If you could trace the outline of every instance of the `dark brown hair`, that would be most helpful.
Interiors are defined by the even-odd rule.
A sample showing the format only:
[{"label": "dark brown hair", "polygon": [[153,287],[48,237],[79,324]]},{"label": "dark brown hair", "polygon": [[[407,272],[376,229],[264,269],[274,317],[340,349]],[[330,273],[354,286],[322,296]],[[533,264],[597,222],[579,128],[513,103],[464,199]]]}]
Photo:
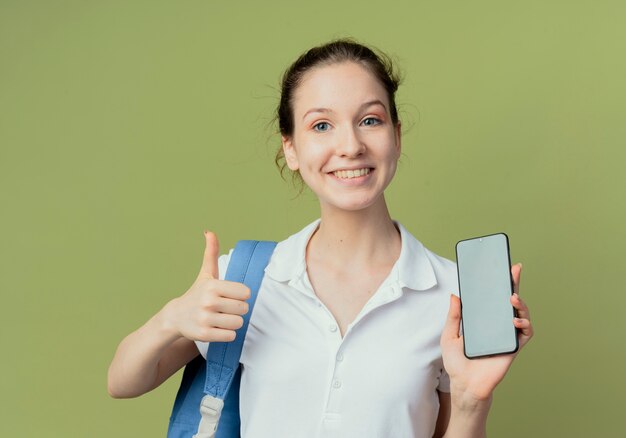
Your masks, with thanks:
[{"label": "dark brown hair", "polygon": [[[294,128],[294,120],[293,103],[295,91],[300,84],[305,73],[315,67],[350,61],[361,65],[376,77],[383,86],[388,96],[391,120],[395,126],[399,122],[395,99],[395,94],[400,83],[399,77],[395,71],[390,57],[382,52],[363,45],[351,39],[339,39],[311,49],[301,55],[284,73],[281,82],[281,94],[276,116],[280,134],[286,137],[292,137]],[[282,146],[276,153],[275,161],[282,175],[286,166]],[[301,183],[299,172],[293,172],[293,178]]]}]

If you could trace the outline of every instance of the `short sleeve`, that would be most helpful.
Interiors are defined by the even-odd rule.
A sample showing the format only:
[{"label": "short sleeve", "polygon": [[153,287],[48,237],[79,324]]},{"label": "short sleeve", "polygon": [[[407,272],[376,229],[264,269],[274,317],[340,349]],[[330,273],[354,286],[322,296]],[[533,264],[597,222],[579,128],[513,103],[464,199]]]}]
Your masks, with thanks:
[{"label": "short sleeve", "polygon": [[[228,254],[221,255],[218,259],[218,263],[219,279],[223,280],[224,279],[231,255],[233,250],[231,249]],[[208,350],[209,343],[200,341],[194,341],[201,355],[206,359],[206,355]]]}]

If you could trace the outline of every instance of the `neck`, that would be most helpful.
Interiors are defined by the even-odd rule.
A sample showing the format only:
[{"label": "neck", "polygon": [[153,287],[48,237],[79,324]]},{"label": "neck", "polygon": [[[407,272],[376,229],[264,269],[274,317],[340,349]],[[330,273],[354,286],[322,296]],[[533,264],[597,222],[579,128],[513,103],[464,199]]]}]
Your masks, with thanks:
[{"label": "neck", "polygon": [[315,257],[323,254],[326,261],[341,266],[367,266],[374,263],[385,264],[394,263],[400,253],[401,239],[398,231],[390,216],[384,197],[381,197],[380,201],[364,210],[354,211],[339,210],[321,206],[321,220],[319,228],[314,234],[309,242],[307,253]]}]

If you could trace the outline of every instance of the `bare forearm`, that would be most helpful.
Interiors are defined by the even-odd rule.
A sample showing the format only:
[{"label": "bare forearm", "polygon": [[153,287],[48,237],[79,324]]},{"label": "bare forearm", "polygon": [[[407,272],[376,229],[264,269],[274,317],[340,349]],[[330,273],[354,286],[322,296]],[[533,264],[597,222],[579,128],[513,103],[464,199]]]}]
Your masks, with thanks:
[{"label": "bare forearm", "polygon": [[487,419],[491,404],[492,397],[480,400],[458,392],[456,395],[453,386],[451,397],[452,401],[451,406],[450,420],[443,438],[482,438],[486,437],[486,429]]},{"label": "bare forearm", "polygon": [[139,396],[153,389],[159,372],[159,362],[165,350],[180,337],[167,323],[164,308],[141,327],[126,337],[119,345],[108,371],[108,390],[110,395],[117,398],[126,398]]}]

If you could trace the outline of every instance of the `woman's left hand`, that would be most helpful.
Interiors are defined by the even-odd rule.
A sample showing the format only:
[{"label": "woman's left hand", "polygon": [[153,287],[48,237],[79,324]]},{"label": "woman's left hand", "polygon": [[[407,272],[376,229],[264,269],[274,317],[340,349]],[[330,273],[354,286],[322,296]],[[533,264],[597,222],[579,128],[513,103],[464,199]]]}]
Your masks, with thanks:
[{"label": "woman's left hand", "polygon": [[441,336],[441,345],[444,364],[446,370],[450,377],[453,397],[456,395],[470,398],[477,401],[489,399],[496,386],[504,377],[518,353],[534,334],[530,319],[529,309],[519,296],[519,288],[522,265],[517,263],[511,269],[514,282],[514,293],[511,297],[511,303],[516,310],[518,317],[514,319],[514,326],[519,329],[518,335],[519,345],[518,352],[510,354],[468,360],[464,354],[463,337],[459,335],[461,312],[460,298],[451,294],[450,306],[447,320]]}]

